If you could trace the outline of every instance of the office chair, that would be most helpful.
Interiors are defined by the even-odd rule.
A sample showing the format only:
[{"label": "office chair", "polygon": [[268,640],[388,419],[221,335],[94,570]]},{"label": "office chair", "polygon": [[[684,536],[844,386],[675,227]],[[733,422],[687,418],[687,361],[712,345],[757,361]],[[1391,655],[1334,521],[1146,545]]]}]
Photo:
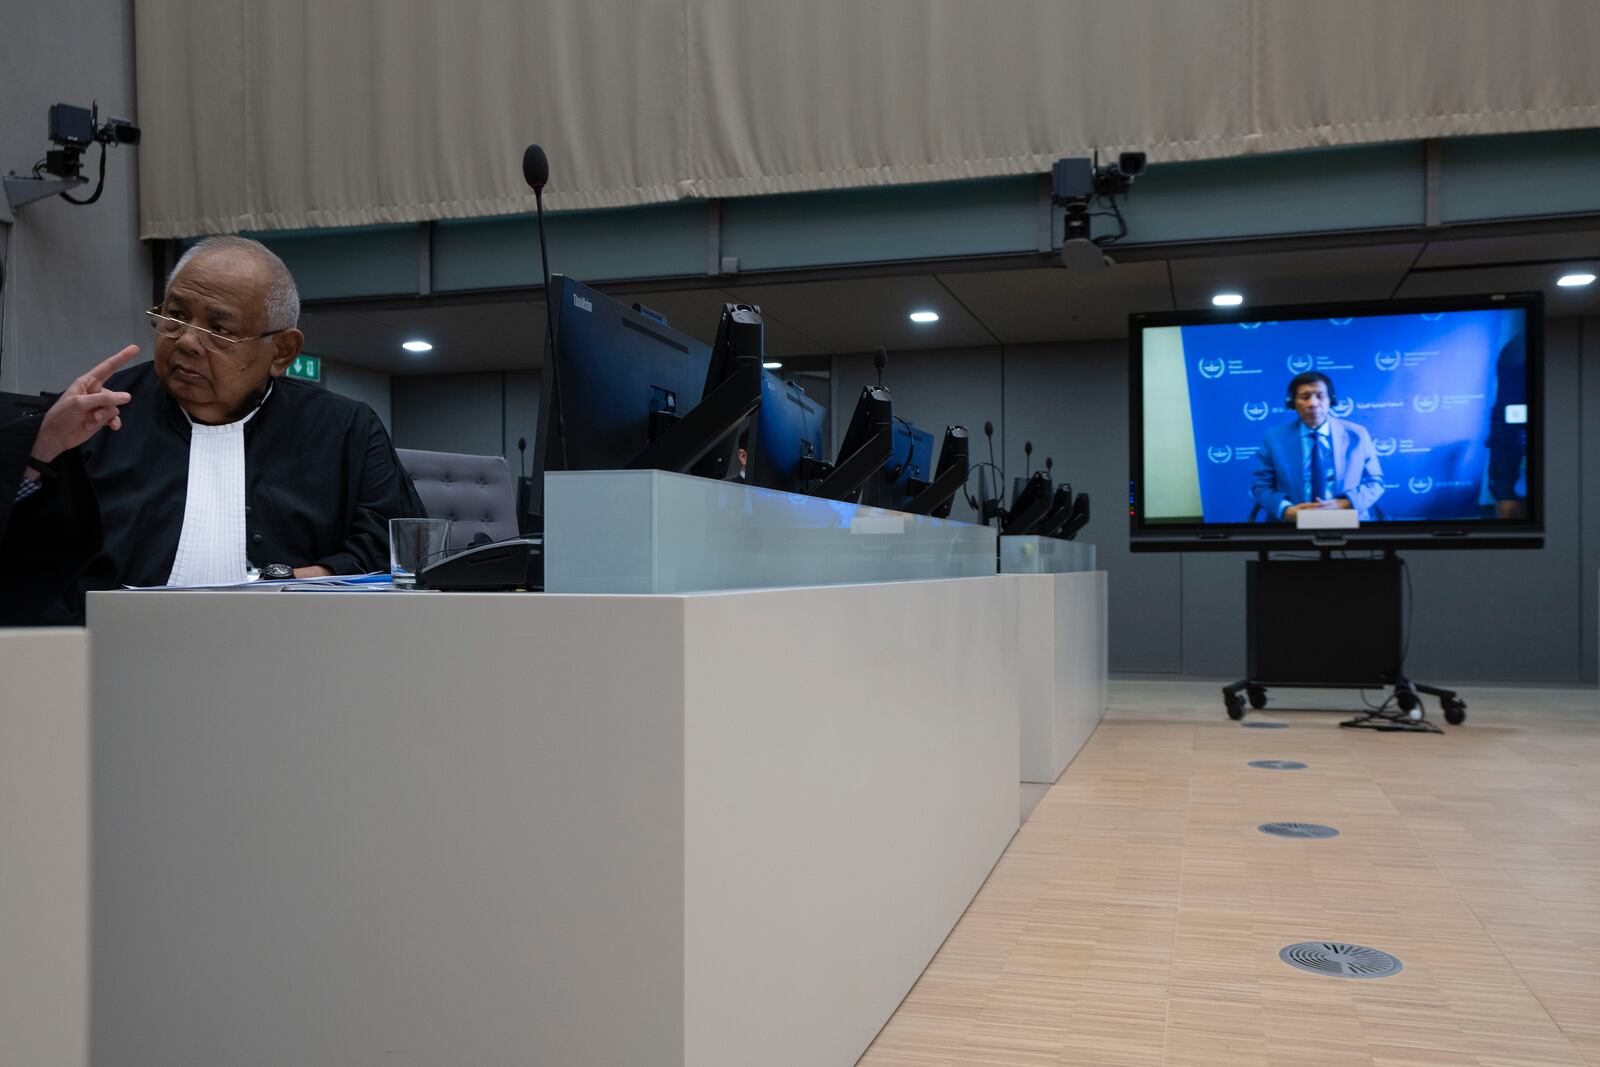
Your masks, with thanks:
[{"label": "office chair", "polygon": [[399,459],[413,481],[429,517],[452,519],[448,550],[455,551],[469,546],[484,535],[491,541],[499,541],[518,536],[515,480],[504,457],[397,449]]}]

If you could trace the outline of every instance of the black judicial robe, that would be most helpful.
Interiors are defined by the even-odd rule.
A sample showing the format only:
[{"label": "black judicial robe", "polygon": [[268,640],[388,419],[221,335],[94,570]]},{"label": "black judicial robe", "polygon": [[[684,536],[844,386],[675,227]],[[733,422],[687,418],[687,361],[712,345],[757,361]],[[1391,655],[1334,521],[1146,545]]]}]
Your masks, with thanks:
[{"label": "black judicial robe", "polygon": [[[246,526],[246,554],[253,564],[323,565],[339,575],[388,569],[388,519],[427,514],[378,417],[364,404],[308,384],[279,377],[244,430]],[[106,388],[130,392],[132,399],[121,409],[122,429],[97,433],[64,465],[62,480],[16,506],[5,547],[8,566],[29,551],[45,569],[70,568],[94,535],[86,585],[163,585],[170,574],[183,524],[191,437],[187,418],[147,363],[113,375]],[[86,510],[74,484],[81,478],[91,491],[96,508]],[[17,526],[27,526],[27,535],[19,540]]]},{"label": "black judicial robe", "polygon": [[81,609],[61,601],[95,555],[100,533],[97,507],[76,449],[57,458],[55,465],[61,472],[60,481],[43,487],[29,500],[16,505],[15,496],[38,432],[41,412],[0,416],[0,625],[81,622]]}]

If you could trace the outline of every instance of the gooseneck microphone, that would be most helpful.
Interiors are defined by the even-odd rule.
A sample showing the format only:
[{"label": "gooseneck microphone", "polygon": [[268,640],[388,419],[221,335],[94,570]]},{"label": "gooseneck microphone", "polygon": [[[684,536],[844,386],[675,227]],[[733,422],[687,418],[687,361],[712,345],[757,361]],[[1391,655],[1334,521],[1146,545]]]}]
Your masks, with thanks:
[{"label": "gooseneck microphone", "polygon": [[526,449],[527,443],[525,437],[519,437],[517,444],[519,451],[519,473],[521,477],[526,477]]},{"label": "gooseneck microphone", "polygon": [[886,367],[887,357],[886,349],[881,345],[876,348],[874,355],[874,363],[877,373],[877,385],[881,390],[882,386],[883,371]]},{"label": "gooseneck microphone", "polygon": [[545,229],[543,219],[542,192],[549,179],[549,163],[545,151],[537,144],[530,144],[524,151],[522,163],[523,177],[535,194],[542,272],[541,276],[546,307],[545,359],[550,362],[558,438],[561,446],[562,469],[568,466],[567,442],[555,345],[556,334],[554,304],[555,297],[551,290]]},{"label": "gooseneck microphone", "polygon": [[526,182],[534,191],[536,195],[541,193],[549,178],[549,165],[547,156],[541,146],[533,144],[525,149],[522,164],[523,175]]}]

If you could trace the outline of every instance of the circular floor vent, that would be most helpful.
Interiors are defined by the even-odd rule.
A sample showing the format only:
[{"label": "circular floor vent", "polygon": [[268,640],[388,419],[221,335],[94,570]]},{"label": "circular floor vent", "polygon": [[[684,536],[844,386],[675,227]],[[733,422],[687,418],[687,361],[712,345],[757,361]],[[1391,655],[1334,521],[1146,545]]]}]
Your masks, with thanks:
[{"label": "circular floor vent", "polygon": [[1259,729],[1278,729],[1289,728],[1287,723],[1271,721],[1249,721],[1241,724],[1245,727]]},{"label": "circular floor vent", "polygon": [[1259,830],[1264,833],[1283,837],[1303,839],[1323,839],[1337,837],[1340,833],[1336,829],[1325,825],[1296,822],[1273,822],[1258,826]]},{"label": "circular floor vent", "polygon": [[1251,760],[1248,765],[1255,768],[1277,770],[1295,770],[1308,768],[1306,763],[1289,760]]},{"label": "circular floor vent", "polygon": [[1289,945],[1280,951],[1280,959],[1297,968],[1313,973],[1346,978],[1377,978],[1391,976],[1402,970],[1401,961],[1393,955],[1373,948],[1345,943],[1315,941]]}]

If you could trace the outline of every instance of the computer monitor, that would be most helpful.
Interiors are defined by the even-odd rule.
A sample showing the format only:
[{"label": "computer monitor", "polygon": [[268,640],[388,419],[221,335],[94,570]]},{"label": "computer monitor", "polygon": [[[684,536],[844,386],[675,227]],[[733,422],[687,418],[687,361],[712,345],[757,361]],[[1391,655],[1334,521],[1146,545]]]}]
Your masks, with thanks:
[{"label": "computer monitor", "polygon": [[933,439],[931,434],[921,429],[909,420],[896,416],[893,421],[891,455],[879,472],[868,480],[863,489],[861,503],[892,510],[905,511],[915,495],[930,483],[933,460]]},{"label": "computer monitor", "polygon": [[725,307],[715,346],[710,348],[649,315],[625,306],[574,279],[555,274],[550,290],[557,302],[554,348],[544,362],[540,415],[528,507],[530,514],[542,516],[543,474],[563,470],[654,469],[687,473],[745,420],[760,401],[762,326],[759,314],[744,304]]},{"label": "computer monitor", "polygon": [[542,514],[543,475],[550,471],[624,469],[672,422],[700,404],[711,350],[698,341],[613,300],[568,276],[552,276],[549,293],[557,301],[554,347],[545,357],[529,507],[532,514]]},{"label": "computer monitor", "polygon": [[939,461],[932,481],[918,491],[904,509],[911,514],[929,515],[938,518],[948,518],[956,495],[966,483],[969,471],[969,435],[964,426],[947,426],[941,447]]},{"label": "computer monitor", "polygon": [[1070,484],[1063,483],[1055,488],[1050,506],[1044,517],[1039,520],[1035,527],[1035,532],[1042,536],[1054,536],[1059,529],[1067,523],[1071,516],[1073,496]]},{"label": "computer monitor", "polygon": [[853,503],[857,501],[862,487],[890,458],[893,448],[893,422],[892,401],[888,390],[880,386],[867,386],[862,389],[831,469],[811,495],[818,497]]},{"label": "computer monitor", "polygon": [[1020,487],[1014,494],[1012,505],[1002,525],[1002,534],[1008,536],[1024,535],[1032,532],[1036,523],[1045,516],[1051,504],[1052,490],[1049,477],[1043,471],[1035,473],[1023,483],[1019,478]]},{"label": "computer monitor", "polygon": [[825,466],[821,461],[825,447],[823,439],[827,409],[806,394],[801,386],[764,371],[761,400],[748,440],[746,481],[752,485],[794,493],[802,492]]},{"label": "computer monitor", "polygon": [[715,341],[710,352],[700,403],[675,417],[655,416],[657,424],[650,445],[627,464],[632,469],[656,469],[721,478],[731,457],[729,441],[737,448],[737,430],[761,403],[764,347],[764,324],[758,308],[749,304],[724,304]]}]

